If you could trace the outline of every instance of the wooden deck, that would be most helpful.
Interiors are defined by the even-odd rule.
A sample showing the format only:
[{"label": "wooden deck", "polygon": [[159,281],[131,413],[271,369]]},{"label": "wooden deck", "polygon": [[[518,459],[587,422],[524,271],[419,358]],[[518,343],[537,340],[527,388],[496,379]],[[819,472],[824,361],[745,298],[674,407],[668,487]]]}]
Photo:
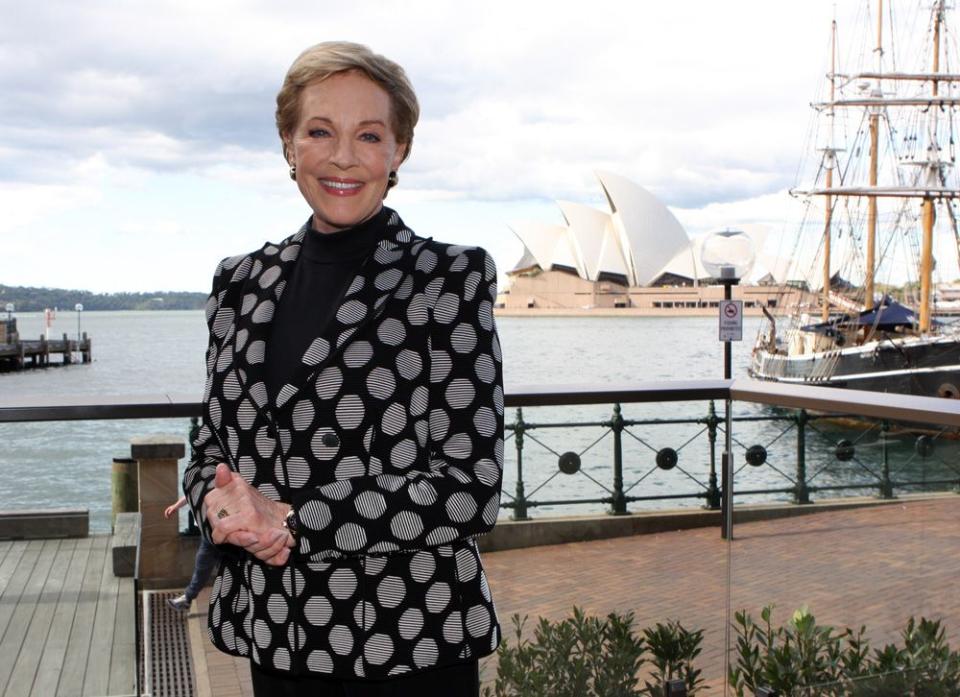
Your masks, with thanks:
[{"label": "wooden deck", "polygon": [[131,695],[135,693],[135,623],[134,584],[132,578],[116,578],[113,574],[109,535],[98,535],[85,538],[19,541],[0,541],[0,696],[7,697],[37,696],[60,697]]}]

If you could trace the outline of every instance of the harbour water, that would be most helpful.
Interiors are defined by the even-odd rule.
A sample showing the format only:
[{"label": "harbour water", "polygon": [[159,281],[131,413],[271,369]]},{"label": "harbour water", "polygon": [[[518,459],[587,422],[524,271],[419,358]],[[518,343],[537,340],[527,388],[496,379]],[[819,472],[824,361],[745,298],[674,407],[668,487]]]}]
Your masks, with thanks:
[{"label": "harbour water", "polygon": [[[497,320],[503,349],[506,388],[523,385],[567,385],[614,386],[653,380],[714,378],[722,375],[722,345],[718,342],[716,318],[503,317]],[[202,392],[206,329],[201,311],[191,312],[93,312],[82,315],[82,327],[93,339],[93,364],[0,374],[0,394],[18,396],[175,394],[198,395]],[[130,437],[154,433],[187,434],[188,419],[160,420],[90,421],[0,425],[0,494],[4,509],[65,506],[90,508],[92,530],[109,529],[111,460],[128,455]],[[543,500],[603,497],[612,484],[612,440],[608,430],[595,426],[529,431],[524,440],[523,464],[526,495],[550,479],[532,498]],[[624,435],[624,479],[633,496],[703,491],[708,475],[708,441],[701,423],[633,426]],[[733,432],[744,448],[757,442],[767,446],[770,467],[743,468],[737,476],[739,489],[789,486],[795,465],[796,435],[786,422],[739,423]],[[859,463],[840,463],[830,456],[836,440],[845,435],[822,423],[807,439],[809,474],[827,464],[814,483],[872,481],[868,470],[877,470],[877,432],[869,433],[858,444]],[[933,458],[916,458],[912,437],[891,440],[888,449],[895,467],[913,477],[940,478],[958,453],[956,444],[939,444]],[[612,405],[523,409],[525,422],[604,421],[612,416]],[[703,418],[707,413],[707,402],[623,406],[626,419]],[[734,375],[744,375],[757,320],[747,320],[743,342],[734,345]],[[605,509],[602,504],[550,506],[530,509],[533,516],[595,512]],[[582,471],[575,475],[557,475],[557,453],[571,450],[582,454]],[[516,453],[513,440],[507,440],[504,491],[513,495],[516,483]],[[679,449],[679,467],[666,472],[655,467],[655,452],[664,447]],[[41,335],[42,315],[19,314],[20,333],[27,338]],[[700,499],[632,503],[630,509],[703,505]],[[62,312],[53,333],[76,333],[76,314]],[[738,416],[773,414],[760,406],[737,404],[733,413]],[[508,424],[516,417],[516,410],[507,411]]]}]

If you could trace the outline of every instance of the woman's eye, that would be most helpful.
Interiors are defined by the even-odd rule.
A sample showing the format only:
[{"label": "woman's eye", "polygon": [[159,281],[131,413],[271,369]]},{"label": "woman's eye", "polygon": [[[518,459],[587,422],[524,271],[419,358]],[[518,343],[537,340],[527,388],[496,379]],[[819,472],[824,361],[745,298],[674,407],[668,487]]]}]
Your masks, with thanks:
[{"label": "woman's eye", "polygon": [[359,137],[364,141],[373,143],[377,143],[381,141],[380,136],[374,133],[364,133]]},{"label": "woman's eye", "polygon": [[308,131],[308,136],[312,138],[325,137],[329,136],[329,132],[325,129],[319,128],[315,128]]}]

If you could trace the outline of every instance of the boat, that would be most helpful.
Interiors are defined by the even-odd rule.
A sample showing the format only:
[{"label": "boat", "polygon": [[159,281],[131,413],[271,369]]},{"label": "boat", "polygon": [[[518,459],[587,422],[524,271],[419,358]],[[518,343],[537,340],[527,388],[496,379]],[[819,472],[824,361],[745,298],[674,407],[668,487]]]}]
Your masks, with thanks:
[{"label": "boat", "polygon": [[[960,190],[956,164],[954,116],[960,106],[960,71],[960,63],[947,50],[957,46],[946,25],[953,13],[944,0],[936,0],[911,16],[900,3],[886,13],[880,0],[867,12],[869,57],[854,69],[843,73],[838,66],[837,21],[832,22],[829,71],[822,99],[814,104],[817,142],[806,186],[791,191],[808,213],[800,228],[817,241],[811,259],[815,270],[807,276],[818,300],[777,317],[768,312],[755,342],[748,371],[754,379],[960,399],[960,324],[937,314],[935,235],[949,235],[960,255],[956,205]],[[903,282],[904,269],[914,272]],[[897,35],[906,26],[914,30]]]}]

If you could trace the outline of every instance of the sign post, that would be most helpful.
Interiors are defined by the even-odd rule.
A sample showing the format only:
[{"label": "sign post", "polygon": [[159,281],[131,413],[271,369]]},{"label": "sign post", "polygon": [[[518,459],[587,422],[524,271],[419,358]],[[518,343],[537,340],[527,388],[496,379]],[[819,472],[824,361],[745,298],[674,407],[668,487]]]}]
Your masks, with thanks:
[{"label": "sign post", "polygon": [[719,337],[720,341],[728,342],[733,341],[742,341],[743,319],[743,300],[737,300],[725,299],[720,302],[719,307]]}]

